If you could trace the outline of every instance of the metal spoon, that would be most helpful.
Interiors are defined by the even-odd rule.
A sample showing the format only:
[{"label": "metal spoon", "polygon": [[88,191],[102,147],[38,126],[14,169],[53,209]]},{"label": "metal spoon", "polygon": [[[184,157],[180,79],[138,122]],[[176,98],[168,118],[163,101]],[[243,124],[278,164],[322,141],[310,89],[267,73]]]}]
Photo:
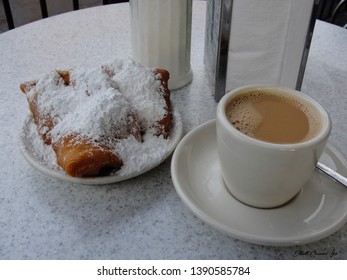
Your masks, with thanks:
[{"label": "metal spoon", "polygon": [[335,171],[320,162],[317,162],[316,167],[318,170],[324,173],[333,179],[341,184],[345,187],[347,187],[347,178]]}]

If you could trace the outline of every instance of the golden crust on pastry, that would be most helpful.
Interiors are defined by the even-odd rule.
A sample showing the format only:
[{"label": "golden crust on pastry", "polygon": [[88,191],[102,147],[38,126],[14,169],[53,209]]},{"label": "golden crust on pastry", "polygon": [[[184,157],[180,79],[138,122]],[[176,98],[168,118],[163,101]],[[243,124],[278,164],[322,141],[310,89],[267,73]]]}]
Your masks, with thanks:
[{"label": "golden crust on pastry", "polygon": [[35,89],[37,82],[36,80],[27,82],[20,84],[20,88],[23,93],[27,96],[27,100],[29,105],[29,108],[33,116],[35,124],[38,126],[38,131],[41,137],[46,144],[50,145],[51,141],[50,137],[47,136],[47,132],[51,130],[54,126],[51,118],[49,115],[45,115],[41,113],[38,109],[37,103],[38,101],[38,93],[34,93],[32,97],[32,98],[29,99],[27,95],[30,90]]},{"label": "golden crust on pastry", "polygon": [[107,147],[103,145],[99,146],[96,146],[92,144],[85,139],[79,141],[78,137],[70,136],[69,137],[65,137],[56,143],[54,142],[52,146],[57,156],[57,162],[65,171],[68,175],[76,177],[84,177],[100,175],[109,175],[112,171],[120,169],[123,164],[121,159]]},{"label": "golden crust on pastry", "polygon": [[166,105],[165,110],[166,112],[162,119],[158,122],[158,124],[157,131],[158,129],[157,135],[163,135],[166,139],[169,135],[172,123],[172,109],[170,97],[170,92],[168,88],[169,73],[167,70],[163,69],[158,69],[158,68],[154,70],[161,76],[161,84],[164,88],[163,97],[165,101]]}]

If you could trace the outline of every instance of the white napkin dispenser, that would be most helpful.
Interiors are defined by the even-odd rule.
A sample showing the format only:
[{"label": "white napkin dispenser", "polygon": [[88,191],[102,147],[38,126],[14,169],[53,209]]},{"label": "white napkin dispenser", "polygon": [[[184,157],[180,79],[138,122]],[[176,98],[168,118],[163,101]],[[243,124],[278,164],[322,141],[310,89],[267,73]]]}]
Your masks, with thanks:
[{"label": "white napkin dispenser", "polygon": [[205,39],[204,62],[214,88],[216,102],[227,92],[238,87],[251,84],[269,84],[278,85],[300,90],[318,9],[320,0],[207,0],[206,28]]}]

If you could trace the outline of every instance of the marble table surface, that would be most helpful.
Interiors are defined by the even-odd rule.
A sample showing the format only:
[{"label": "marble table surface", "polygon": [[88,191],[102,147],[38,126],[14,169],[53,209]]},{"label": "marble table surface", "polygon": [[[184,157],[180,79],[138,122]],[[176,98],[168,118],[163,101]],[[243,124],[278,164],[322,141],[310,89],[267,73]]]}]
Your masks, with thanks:
[{"label": "marble table surface", "polygon": [[[71,67],[92,66],[120,56],[131,55],[129,12],[129,4],[118,4],[81,10],[56,16],[29,24],[4,33],[0,35],[0,129],[0,259],[347,259],[347,224],[331,235],[313,243],[282,247],[251,244],[229,236],[216,230],[196,217],[181,200],[175,191],[170,172],[171,157],[157,167],[144,174],[130,180],[103,186],[89,186],[61,181],[47,177],[33,169],[22,157],[18,144],[19,134],[24,121],[29,112],[25,98],[19,90],[19,84],[55,68],[66,69]],[[317,22],[306,70],[302,91],[318,100],[330,113],[334,126],[330,141],[336,147],[347,157],[347,110],[347,58],[346,54],[347,30],[322,22]],[[191,62],[194,77],[191,84],[172,92],[172,99],[182,116],[184,135],[204,122],[215,118],[216,104],[212,89],[207,81],[207,71],[203,64],[205,20],[205,1],[193,1],[193,9]]]}]

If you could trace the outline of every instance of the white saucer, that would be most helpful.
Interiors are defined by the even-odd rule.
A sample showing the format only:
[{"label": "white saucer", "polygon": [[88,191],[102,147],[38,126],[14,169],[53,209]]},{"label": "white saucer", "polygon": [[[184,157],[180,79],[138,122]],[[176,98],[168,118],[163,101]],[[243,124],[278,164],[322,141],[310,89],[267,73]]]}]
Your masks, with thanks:
[{"label": "white saucer", "polygon": [[[227,190],[221,177],[216,145],[215,119],[198,127],[186,135],[177,146],[172,158],[171,169],[172,179],[177,192],[180,197],[196,216],[217,229],[233,237],[249,242],[258,244],[284,246],[308,243],[321,239],[335,232],[347,222],[347,189],[316,170],[311,178],[296,197],[284,206],[271,209],[260,209],[247,206],[234,198]],[[347,163],[343,156],[333,147],[328,143],[320,160],[343,175],[347,175]]]},{"label": "white saucer", "polygon": [[[183,132],[183,126],[179,112],[175,109],[174,114],[174,125],[170,132],[170,136],[165,150],[160,155],[159,153],[154,155],[151,161],[147,162],[137,170],[131,171],[124,175],[114,174],[114,175],[95,177],[83,177],[83,178],[68,176],[56,163],[56,158],[51,146],[45,145],[36,131],[36,126],[34,132],[30,125],[35,125],[31,116],[31,115],[27,118],[23,125],[19,140],[20,149],[24,157],[34,168],[47,176],[69,182],[91,185],[98,185],[109,184],[126,180],[135,177],[152,169],[160,164],[171,155],[177,145],[181,139]],[[38,149],[34,147],[37,144],[37,140],[42,142],[42,149]]]}]

